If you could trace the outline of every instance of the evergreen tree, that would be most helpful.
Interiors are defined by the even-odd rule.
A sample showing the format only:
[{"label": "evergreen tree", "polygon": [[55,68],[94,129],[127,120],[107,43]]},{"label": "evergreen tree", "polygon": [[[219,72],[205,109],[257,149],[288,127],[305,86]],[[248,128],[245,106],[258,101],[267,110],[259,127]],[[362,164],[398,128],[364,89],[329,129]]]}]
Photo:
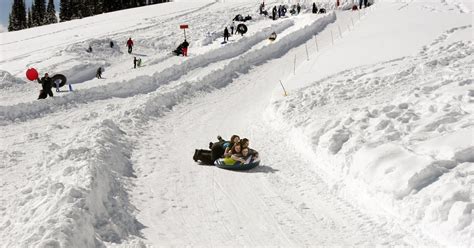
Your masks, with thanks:
[{"label": "evergreen tree", "polygon": [[48,24],[57,23],[58,21],[56,15],[55,7],[54,2],[54,0],[49,0],[48,2],[46,14],[46,23]]},{"label": "evergreen tree", "polygon": [[46,9],[45,0],[34,0],[32,7],[32,22],[33,26],[40,26],[45,24],[46,22]]},{"label": "evergreen tree", "polygon": [[32,9],[28,8],[27,17],[27,27],[29,28],[33,27],[32,24],[32,15],[31,10]]},{"label": "evergreen tree", "polygon": [[23,29],[27,28],[27,23],[26,10],[24,0],[13,0],[12,10],[9,16],[9,23],[8,30],[10,31],[14,31]]},{"label": "evergreen tree", "polygon": [[60,3],[60,15],[59,13],[60,20],[61,22],[71,20],[72,15],[71,4],[70,0],[61,0]]}]

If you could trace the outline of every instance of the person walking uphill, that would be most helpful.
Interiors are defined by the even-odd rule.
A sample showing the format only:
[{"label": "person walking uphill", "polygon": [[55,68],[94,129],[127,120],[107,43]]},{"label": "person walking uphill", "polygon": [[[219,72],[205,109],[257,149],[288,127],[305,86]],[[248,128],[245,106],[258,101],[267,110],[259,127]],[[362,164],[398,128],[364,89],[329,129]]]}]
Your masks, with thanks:
[{"label": "person walking uphill", "polygon": [[50,78],[48,73],[45,73],[44,78],[43,76],[40,80],[38,77],[37,81],[42,85],[42,89],[38,98],[39,99],[43,99],[47,98],[48,94],[51,97],[53,97],[52,86],[52,79]]},{"label": "person walking uphill", "polygon": [[224,42],[226,42],[230,39],[229,38],[230,35],[228,30],[227,27],[225,27],[224,32]]},{"label": "person walking uphill", "polygon": [[102,72],[102,68],[100,66],[97,70],[96,74],[96,78],[99,79],[103,78],[101,76]]},{"label": "person walking uphill", "polygon": [[130,55],[132,52],[133,46],[133,42],[131,38],[132,37],[130,37],[127,42],[128,52]]}]

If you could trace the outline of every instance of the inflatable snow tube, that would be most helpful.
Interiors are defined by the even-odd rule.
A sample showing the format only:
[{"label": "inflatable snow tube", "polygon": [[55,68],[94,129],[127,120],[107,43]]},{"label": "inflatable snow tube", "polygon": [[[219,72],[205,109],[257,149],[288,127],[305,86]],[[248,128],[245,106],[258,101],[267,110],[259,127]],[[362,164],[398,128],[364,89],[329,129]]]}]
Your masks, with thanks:
[{"label": "inflatable snow tube", "polygon": [[236,163],[231,165],[224,162],[224,159],[220,158],[222,159],[219,159],[214,162],[215,166],[216,166],[223,169],[232,170],[242,171],[243,170],[248,170],[252,169],[256,167],[260,164],[260,159],[250,159],[250,161],[249,162],[244,164],[239,162]]},{"label": "inflatable snow tube", "polygon": [[55,88],[57,84],[59,88],[60,87],[61,87],[65,85],[67,81],[67,79],[64,75],[60,74],[57,74],[55,75],[51,78],[52,82],[52,87]]},{"label": "inflatable snow tube", "polygon": [[245,34],[248,30],[247,26],[244,24],[238,24],[236,28],[237,32],[243,34]]}]

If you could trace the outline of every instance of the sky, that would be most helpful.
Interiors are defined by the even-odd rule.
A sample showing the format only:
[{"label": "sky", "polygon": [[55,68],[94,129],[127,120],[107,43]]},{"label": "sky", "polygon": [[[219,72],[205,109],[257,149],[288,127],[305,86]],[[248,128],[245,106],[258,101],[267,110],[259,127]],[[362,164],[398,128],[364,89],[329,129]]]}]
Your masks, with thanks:
[{"label": "sky", "polygon": [[[13,0],[0,0],[0,33],[4,28],[8,27],[8,18],[10,13]],[[30,7],[33,0],[25,0],[26,6],[29,7]],[[59,0],[54,0],[56,9],[57,12],[59,8]],[[45,0],[46,4],[49,1]]]}]

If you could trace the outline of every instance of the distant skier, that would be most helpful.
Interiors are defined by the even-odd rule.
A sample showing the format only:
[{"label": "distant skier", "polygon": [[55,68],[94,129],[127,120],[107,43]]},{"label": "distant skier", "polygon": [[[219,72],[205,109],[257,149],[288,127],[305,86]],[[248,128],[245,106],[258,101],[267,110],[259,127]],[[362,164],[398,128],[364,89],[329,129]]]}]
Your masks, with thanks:
[{"label": "distant skier", "polygon": [[317,14],[318,13],[318,9],[315,3],[313,1],[312,12],[313,14]]},{"label": "distant skier", "polygon": [[229,38],[230,35],[228,30],[227,27],[225,27],[224,32],[224,42],[227,42]]},{"label": "distant skier", "polygon": [[230,26],[231,31],[231,35],[235,34],[234,33],[235,25],[235,23],[234,20]]},{"label": "distant skier", "polygon": [[138,58],[137,65],[139,67],[143,66],[142,65],[142,59],[140,58]]},{"label": "distant skier", "polygon": [[101,76],[102,72],[102,68],[100,66],[97,70],[96,75],[97,79],[101,79],[102,77]]},{"label": "distant skier", "polygon": [[135,70],[137,65],[138,60],[135,56],[133,61],[134,67]]},{"label": "distant skier", "polygon": [[132,52],[133,46],[134,44],[131,38],[132,37],[130,37],[127,42],[128,52],[130,55]]},{"label": "distant skier", "polygon": [[52,79],[50,78],[48,73],[45,73],[44,78],[43,76],[40,80],[38,77],[37,81],[42,85],[42,89],[38,98],[39,99],[43,99],[47,98],[48,94],[51,97],[53,97],[52,86]]},{"label": "distant skier", "polygon": [[114,42],[112,41],[110,41],[110,48],[113,48],[114,46]]},{"label": "distant skier", "polygon": [[272,19],[275,20],[276,20],[277,9],[275,5],[272,10]]},{"label": "distant skier", "polygon": [[299,14],[301,10],[301,7],[299,3],[297,3],[297,14]]},{"label": "distant skier", "polygon": [[92,53],[92,51],[93,51],[91,46],[89,46],[89,48],[87,50],[88,53]]}]

